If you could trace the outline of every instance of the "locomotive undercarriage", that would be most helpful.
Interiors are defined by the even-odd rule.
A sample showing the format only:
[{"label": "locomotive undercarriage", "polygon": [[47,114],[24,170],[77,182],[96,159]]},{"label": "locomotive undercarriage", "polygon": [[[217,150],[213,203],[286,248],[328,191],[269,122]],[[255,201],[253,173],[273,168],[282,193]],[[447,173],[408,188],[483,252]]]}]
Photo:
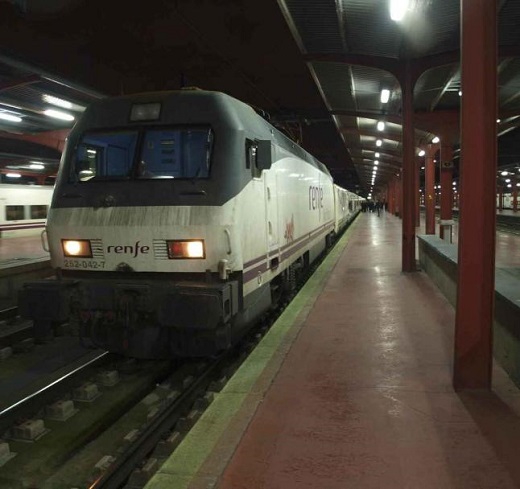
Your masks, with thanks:
[{"label": "locomotive undercarriage", "polygon": [[82,277],[53,280],[42,280],[25,284],[19,295],[20,312],[23,317],[33,320],[35,337],[42,340],[52,335],[55,328],[66,321],[72,334],[78,335],[82,343],[89,347],[100,348],[137,358],[155,358],[200,357],[212,355],[228,348],[237,341],[254,322],[270,309],[272,301],[270,284],[265,284],[246,297],[242,296],[241,274],[237,274],[224,282],[212,277],[205,277],[204,281],[174,281],[159,280],[143,282],[141,278],[91,280]]},{"label": "locomotive undercarriage", "polygon": [[225,281],[176,282],[160,280],[145,282],[130,278],[123,280],[82,280],[66,279],[49,281],[45,280],[26,284],[20,292],[21,315],[34,321],[36,336],[42,338],[48,335],[53,326],[67,320],[83,341],[89,345],[140,358],[169,358],[177,356],[204,356],[229,347],[234,337],[234,326],[242,306],[240,276],[236,280]]}]

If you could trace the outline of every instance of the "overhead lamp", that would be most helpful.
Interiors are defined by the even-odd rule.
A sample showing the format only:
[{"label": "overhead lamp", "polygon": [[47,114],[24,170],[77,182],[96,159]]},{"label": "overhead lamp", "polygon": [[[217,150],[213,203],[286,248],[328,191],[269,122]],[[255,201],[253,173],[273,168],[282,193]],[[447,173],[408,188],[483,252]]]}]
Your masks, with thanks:
[{"label": "overhead lamp", "polygon": [[420,150],[420,152],[418,154],[419,157],[421,157],[425,156],[425,152],[424,150]]},{"label": "overhead lamp", "polygon": [[12,122],[21,122],[22,120],[22,118],[18,116],[13,115],[5,112],[0,112],[0,119],[1,119]]},{"label": "overhead lamp", "polygon": [[383,104],[388,102],[390,97],[390,90],[388,89],[382,89],[380,99]]},{"label": "overhead lamp", "polygon": [[374,163],[375,166],[378,166],[379,165],[379,161],[377,160],[375,160]]},{"label": "overhead lamp", "polygon": [[501,174],[502,176],[506,176],[510,173],[507,171],[502,171]]},{"label": "overhead lamp", "polygon": [[384,131],[385,127],[385,123],[382,121],[378,121],[377,125],[377,129],[380,131]]},{"label": "overhead lamp", "polygon": [[424,170],[426,168],[423,166],[422,165],[421,170]]},{"label": "overhead lamp", "polygon": [[382,140],[378,139],[377,141],[376,139],[376,146],[379,147],[382,145]]},{"label": "overhead lamp", "polygon": [[[376,158],[379,158],[380,157],[380,153],[378,152],[376,152],[375,155]],[[520,169],[519,170],[520,172]]]},{"label": "overhead lamp", "polygon": [[510,183],[512,181],[508,178],[506,179],[505,180],[506,183]]},{"label": "overhead lamp", "polygon": [[73,107],[73,104],[70,102],[51,95],[44,94],[43,97],[44,101],[53,105],[55,105],[63,108],[70,109]]},{"label": "overhead lamp", "polygon": [[516,186],[519,187],[520,187],[520,183],[517,183]]},{"label": "overhead lamp", "polygon": [[62,120],[69,121],[73,121],[75,117],[67,113],[51,109],[48,109],[43,112],[46,116]]},{"label": "overhead lamp", "polygon": [[454,180],[452,183],[453,186],[456,186],[457,184],[456,180],[455,182]]},{"label": "overhead lamp", "polygon": [[409,4],[409,0],[390,0],[389,8],[390,12],[390,16],[392,20],[399,22],[403,19],[408,9]]},{"label": "overhead lamp", "polygon": [[435,144],[439,142],[440,140],[440,138],[436,136],[432,139],[432,143]]},{"label": "overhead lamp", "polygon": [[508,183],[510,184],[507,184],[507,187],[510,188],[512,187],[512,184]]},{"label": "overhead lamp", "polygon": [[498,123],[502,122],[501,121],[501,119],[499,118],[495,121]]},{"label": "overhead lamp", "polygon": [[35,163],[30,165],[30,169],[39,170],[45,169],[43,164],[37,164]]},{"label": "overhead lamp", "polygon": [[6,173],[6,177],[9,178],[21,178],[22,175],[18,173]]}]

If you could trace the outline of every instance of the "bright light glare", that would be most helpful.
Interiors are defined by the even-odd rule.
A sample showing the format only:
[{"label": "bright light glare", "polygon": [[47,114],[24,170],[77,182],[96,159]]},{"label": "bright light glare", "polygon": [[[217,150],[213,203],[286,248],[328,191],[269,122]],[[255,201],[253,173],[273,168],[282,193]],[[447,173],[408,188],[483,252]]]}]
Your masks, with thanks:
[{"label": "bright light glare", "polygon": [[508,172],[506,171],[502,171],[501,174],[503,176],[507,176],[508,174]]},{"label": "bright light glare", "polygon": [[426,151],[422,150],[417,154],[421,157],[425,156],[425,152]]},{"label": "bright light glare", "polygon": [[510,178],[506,179],[505,180],[506,183],[510,183],[512,181],[509,179]]},{"label": "bright light glare", "polygon": [[43,99],[48,103],[64,108],[71,109],[72,107],[72,103],[68,101],[49,95],[45,94],[44,96],[43,94]]},{"label": "bright light glare", "polygon": [[21,178],[21,174],[17,173],[8,173],[7,172],[6,177],[11,178]]},{"label": "bright light glare", "polygon": [[379,165],[379,161],[377,160],[375,160],[374,163],[375,166],[378,166]]},{"label": "bright light glare", "polygon": [[46,116],[55,118],[68,121],[73,121],[75,117],[71,115],[63,112],[51,109],[48,109],[43,112]]},{"label": "bright light glare", "polygon": [[378,139],[377,141],[376,139],[376,146],[380,147],[382,144],[382,140]]},{"label": "bright light glare", "polygon": [[203,245],[202,241],[190,241],[187,245],[187,252],[189,257],[192,258],[202,258],[204,255]]},{"label": "bright light glare", "polygon": [[379,158],[380,157],[380,153],[378,152],[376,152],[375,155],[376,158]]},{"label": "bright light glare", "polygon": [[42,164],[31,164],[29,169],[40,170],[44,169],[44,165]]},{"label": "bright light glare", "polygon": [[22,118],[14,115],[3,112],[0,112],[0,119],[6,120],[12,122],[21,122],[22,120]]},{"label": "bright light glare", "polygon": [[64,248],[67,254],[70,255],[76,255],[80,253],[81,249],[81,243],[78,241],[65,241],[64,244]]},{"label": "bright light glare", "polygon": [[386,89],[382,89],[381,92],[381,103],[387,103],[389,100],[390,94],[390,90]]},{"label": "bright light glare", "polygon": [[383,121],[379,121],[377,124],[377,129],[380,131],[384,131],[385,127],[385,123]]},{"label": "bright light glare", "polygon": [[409,0],[390,0],[390,16],[392,20],[397,21],[401,21],[404,17],[408,8]]},{"label": "bright light glare", "polygon": [[432,143],[435,144],[439,142],[440,140],[440,138],[436,136],[432,139]]}]

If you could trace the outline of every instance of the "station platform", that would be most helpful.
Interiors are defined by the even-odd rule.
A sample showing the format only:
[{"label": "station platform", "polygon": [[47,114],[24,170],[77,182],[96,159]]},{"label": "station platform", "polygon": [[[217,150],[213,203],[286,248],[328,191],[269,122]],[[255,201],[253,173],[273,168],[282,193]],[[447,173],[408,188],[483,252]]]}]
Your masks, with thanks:
[{"label": "station platform", "polygon": [[32,280],[36,280],[52,276],[52,272],[49,253],[43,250],[40,235],[19,237],[0,238],[0,311],[16,306],[17,300],[17,293],[24,283]]},{"label": "station platform", "polygon": [[425,273],[401,273],[401,220],[389,214],[362,213],[242,366],[215,399],[176,450],[147,484],[145,489],[174,488],[206,489],[377,488],[512,488],[520,486],[520,392],[496,362],[493,371],[493,391],[455,393],[452,386],[454,310]]},{"label": "station platform", "polygon": [[49,253],[44,250],[42,246],[40,235],[35,235],[33,236],[29,236],[4,238],[0,238],[0,264],[13,260],[29,260],[34,259],[49,258]]}]

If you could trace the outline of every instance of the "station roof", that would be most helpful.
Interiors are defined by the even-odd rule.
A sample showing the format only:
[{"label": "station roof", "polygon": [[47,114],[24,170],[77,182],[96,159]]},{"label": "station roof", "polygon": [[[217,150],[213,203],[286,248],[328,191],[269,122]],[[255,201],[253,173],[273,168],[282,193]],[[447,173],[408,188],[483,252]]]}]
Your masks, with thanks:
[{"label": "station roof", "polygon": [[[441,135],[457,148],[459,143],[460,75],[460,0],[411,0],[403,21],[395,22],[389,16],[389,0],[154,0],[145,2],[109,2],[98,0],[61,0],[33,1],[14,0],[0,3],[0,113],[16,114],[23,120],[17,123],[0,119],[0,134],[24,137],[44,131],[69,130],[73,123],[46,116],[49,95],[72,102],[69,113],[78,116],[91,101],[102,96],[192,86],[224,92],[269,112],[273,123],[283,126],[310,152],[328,166],[337,183],[364,194],[368,193],[374,160],[380,161],[374,189],[384,185],[402,167],[401,92],[396,76],[407,59],[418,76],[414,94],[416,147],[422,146]],[[519,129],[520,117],[520,0],[502,0],[498,2],[499,22],[499,167],[517,174],[520,161]],[[381,89],[390,90],[389,102],[381,103]],[[379,121],[386,122],[383,132],[376,128]]]}]

